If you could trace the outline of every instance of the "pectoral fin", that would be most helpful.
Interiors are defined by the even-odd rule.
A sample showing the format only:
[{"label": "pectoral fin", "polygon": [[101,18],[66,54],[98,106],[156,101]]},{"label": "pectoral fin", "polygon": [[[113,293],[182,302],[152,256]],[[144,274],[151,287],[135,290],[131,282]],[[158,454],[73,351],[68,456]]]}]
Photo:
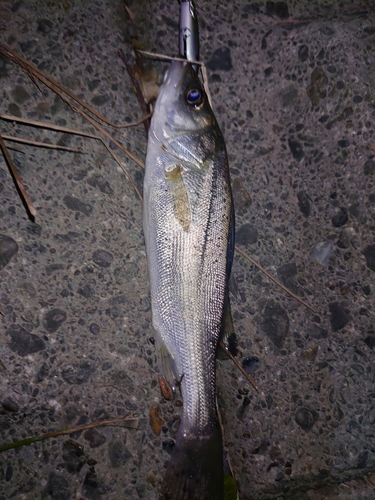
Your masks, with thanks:
[{"label": "pectoral fin", "polygon": [[182,169],[180,165],[176,164],[165,166],[165,176],[168,180],[173,202],[173,211],[176,218],[179,222],[181,226],[185,231],[189,231],[191,219],[191,213],[188,196],[182,176]]}]

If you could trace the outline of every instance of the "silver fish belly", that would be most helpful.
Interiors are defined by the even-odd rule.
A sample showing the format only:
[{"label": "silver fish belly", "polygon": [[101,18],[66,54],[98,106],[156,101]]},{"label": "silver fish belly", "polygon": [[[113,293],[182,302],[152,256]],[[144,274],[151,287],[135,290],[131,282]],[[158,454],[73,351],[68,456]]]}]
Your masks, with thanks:
[{"label": "silver fish belly", "polygon": [[173,384],[179,380],[183,399],[183,413],[175,448],[167,468],[160,498],[167,500],[221,500],[223,496],[222,441],[216,406],[215,379],[215,360],[223,319],[228,277],[228,240],[231,221],[232,200],[226,151],[223,137],[198,77],[189,63],[174,61],[167,72],[156,102],[149,133],[144,184],[144,204],[143,223],[151,289],[152,317],[163,373]]}]

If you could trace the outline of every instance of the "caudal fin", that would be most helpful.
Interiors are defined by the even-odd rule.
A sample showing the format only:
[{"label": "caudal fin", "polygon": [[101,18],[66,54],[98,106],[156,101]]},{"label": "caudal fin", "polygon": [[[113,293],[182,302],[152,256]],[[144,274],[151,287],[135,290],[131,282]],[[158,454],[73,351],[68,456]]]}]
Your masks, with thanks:
[{"label": "caudal fin", "polygon": [[221,430],[218,423],[209,436],[197,438],[179,436],[166,471],[159,500],[223,500],[224,496],[223,463],[223,456]]}]

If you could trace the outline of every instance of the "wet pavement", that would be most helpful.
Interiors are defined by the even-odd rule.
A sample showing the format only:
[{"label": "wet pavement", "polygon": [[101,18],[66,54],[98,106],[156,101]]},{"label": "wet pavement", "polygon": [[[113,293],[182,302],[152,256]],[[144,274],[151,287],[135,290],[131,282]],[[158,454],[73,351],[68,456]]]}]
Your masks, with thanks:
[{"label": "wet pavement", "polygon": [[[369,1],[337,2],[197,2],[201,39],[201,58],[206,64],[215,113],[225,136],[230,163],[237,221],[237,245],[314,309],[314,313],[293,299],[236,252],[230,286],[239,360],[260,386],[257,393],[230,361],[218,361],[218,399],[228,455],[237,480],[241,500],[286,499],[375,499],[374,281],[375,263],[375,117],[374,84],[375,9]],[[49,439],[0,453],[0,499],[154,499],[178,429],[181,402],[161,398],[152,332],[147,270],[142,231],[142,205],[129,179],[100,141],[0,119],[0,133],[84,150],[86,154],[45,149],[6,141],[9,152],[37,210],[35,222],[30,222],[2,156],[0,162],[0,439],[2,444],[95,421],[129,416],[131,429],[120,426],[103,426]],[[1,1],[0,6],[0,41],[53,77],[117,125],[130,123],[142,116],[130,79],[117,52],[120,48],[131,57],[130,38],[136,36],[140,46],[152,52],[177,55],[178,2],[127,2],[135,17],[132,25],[121,1]],[[42,84],[38,86],[16,65],[0,55],[0,113],[50,123],[98,135],[96,129]],[[143,161],[145,155],[146,137],[143,125],[110,133]],[[112,141],[104,139],[139,189],[142,185],[142,170]],[[162,76],[166,63],[146,60]]]}]

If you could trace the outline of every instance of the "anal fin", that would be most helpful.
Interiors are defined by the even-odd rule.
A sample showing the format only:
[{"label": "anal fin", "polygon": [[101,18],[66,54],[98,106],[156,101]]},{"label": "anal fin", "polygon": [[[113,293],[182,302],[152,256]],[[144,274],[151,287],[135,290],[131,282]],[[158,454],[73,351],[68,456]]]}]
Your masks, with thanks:
[{"label": "anal fin", "polygon": [[[165,383],[166,381],[172,389],[173,392],[175,392],[176,386],[176,382],[180,379],[174,359],[162,339],[158,331],[154,327],[153,329],[154,337],[156,346],[160,372]],[[163,388],[163,382],[159,378],[159,384],[164,398],[167,390]]]}]

